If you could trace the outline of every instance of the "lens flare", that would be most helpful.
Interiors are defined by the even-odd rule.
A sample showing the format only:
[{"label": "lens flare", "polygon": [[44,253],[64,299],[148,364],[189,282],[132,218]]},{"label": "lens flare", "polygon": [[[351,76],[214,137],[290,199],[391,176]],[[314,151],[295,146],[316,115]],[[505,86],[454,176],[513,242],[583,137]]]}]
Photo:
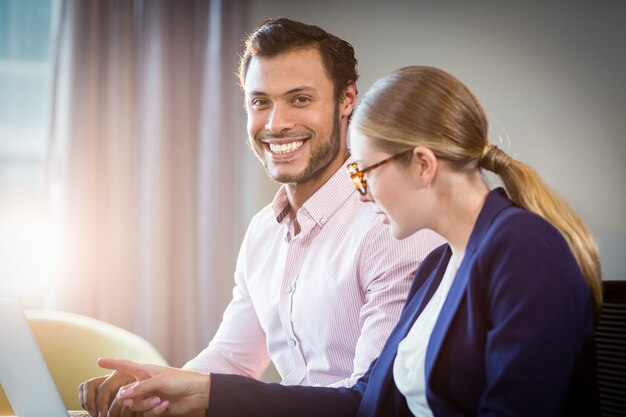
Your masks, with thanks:
[{"label": "lens flare", "polygon": [[61,249],[60,241],[52,226],[42,216],[23,214],[1,216],[0,221],[0,296],[25,297],[30,297],[44,294],[51,287],[55,280]]}]

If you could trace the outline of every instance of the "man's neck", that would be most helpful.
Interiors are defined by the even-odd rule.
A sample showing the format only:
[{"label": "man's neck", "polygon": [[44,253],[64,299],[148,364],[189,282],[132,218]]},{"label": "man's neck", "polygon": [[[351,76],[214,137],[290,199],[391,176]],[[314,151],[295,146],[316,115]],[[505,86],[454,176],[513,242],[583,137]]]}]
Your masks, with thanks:
[{"label": "man's neck", "polygon": [[349,156],[347,152],[345,154],[341,154],[330,164],[322,171],[308,181],[297,184],[285,184],[285,188],[290,207],[291,215],[294,216],[307,200],[325,184],[335,173],[338,169],[344,165]]}]

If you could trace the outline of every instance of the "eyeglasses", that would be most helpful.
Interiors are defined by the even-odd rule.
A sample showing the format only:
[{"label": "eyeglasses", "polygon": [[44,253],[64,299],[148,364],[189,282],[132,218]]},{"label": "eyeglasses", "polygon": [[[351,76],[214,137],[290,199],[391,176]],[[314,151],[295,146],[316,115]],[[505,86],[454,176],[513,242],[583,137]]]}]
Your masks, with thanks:
[{"label": "eyeglasses", "polygon": [[351,163],[346,166],[347,171],[352,181],[357,189],[361,195],[367,194],[367,181],[365,175],[366,173],[387,163],[393,160],[397,159],[410,153],[414,150],[413,149],[409,149],[393,155],[368,167],[361,169],[358,167],[357,163]]}]

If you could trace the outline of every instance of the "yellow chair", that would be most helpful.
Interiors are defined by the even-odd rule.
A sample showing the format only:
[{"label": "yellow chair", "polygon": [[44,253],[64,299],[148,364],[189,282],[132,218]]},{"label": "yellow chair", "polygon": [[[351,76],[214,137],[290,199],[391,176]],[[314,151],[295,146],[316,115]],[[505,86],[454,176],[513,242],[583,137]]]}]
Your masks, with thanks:
[{"label": "yellow chair", "polygon": [[[142,362],[167,365],[166,361],[152,345],[140,336],[108,323],[88,317],[64,312],[41,310],[24,310],[27,318],[54,380],[68,409],[82,409],[78,400],[78,385],[86,380],[110,373],[98,367],[96,360],[100,357],[123,358]],[[14,414],[3,391],[0,387],[0,415],[9,415]],[[33,393],[35,402],[37,393]]]}]

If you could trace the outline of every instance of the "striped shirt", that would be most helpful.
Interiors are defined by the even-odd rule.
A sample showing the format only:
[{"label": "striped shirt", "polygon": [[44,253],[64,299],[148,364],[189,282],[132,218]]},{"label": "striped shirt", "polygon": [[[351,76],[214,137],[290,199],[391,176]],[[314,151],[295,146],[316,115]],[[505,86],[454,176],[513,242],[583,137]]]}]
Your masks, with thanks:
[{"label": "striped shirt", "polygon": [[398,319],[414,272],[420,262],[430,251],[444,242],[440,236],[427,229],[401,241],[394,240],[381,215],[374,213],[371,205],[362,203],[343,166],[297,211],[296,217],[302,231],[293,237],[293,223],[285,190],[282,186],[271,204],[262,209],[251,221],[238,256],[233,296],[214,339],[198,356],[186,364],[185,368],[208,372],[239,374],[259,378],[272,360],[285,385],[351,386],[368,368],[370,364],[379,354],[388,336]]}]

